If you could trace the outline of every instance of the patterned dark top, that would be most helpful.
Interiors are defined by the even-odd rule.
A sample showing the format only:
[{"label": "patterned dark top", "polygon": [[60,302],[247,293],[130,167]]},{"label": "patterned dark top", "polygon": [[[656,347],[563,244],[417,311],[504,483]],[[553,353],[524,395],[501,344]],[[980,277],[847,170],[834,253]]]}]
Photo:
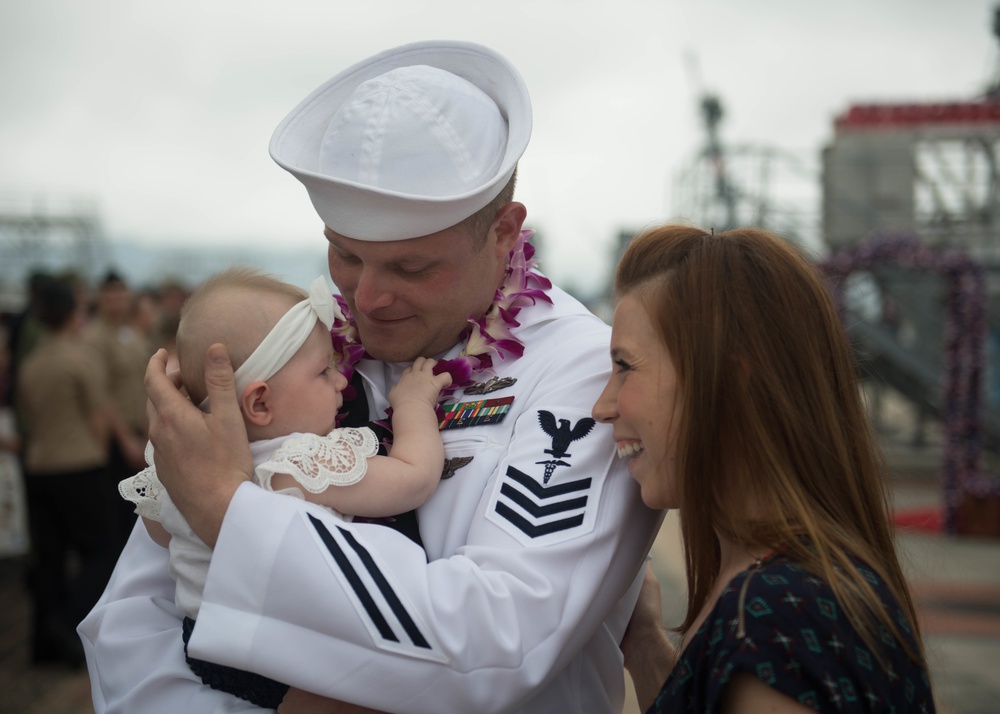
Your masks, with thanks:
[{"label": "patterned dark top", "polygon": [[[747,673],[789,697],[819,712],[935,712],[927,671],[913,663],[885,626],[880,633],[886,665],[881,666],[843,613],[828,584],[783,556],[774,556],[734,578],[689,643],[649,712],[716,712],[725,687],[736,674]],[[895,599],[872,571],[859,564],[858,571],[871,584],[905,636],[910,637],[910,626]],[[742,619],[745,637],[737,637]]]}]

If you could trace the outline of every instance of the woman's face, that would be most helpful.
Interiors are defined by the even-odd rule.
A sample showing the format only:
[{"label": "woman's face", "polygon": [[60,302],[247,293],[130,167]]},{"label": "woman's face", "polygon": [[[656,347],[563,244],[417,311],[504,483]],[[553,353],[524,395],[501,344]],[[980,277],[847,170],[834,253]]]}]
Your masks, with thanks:
[{"label": "woman's face", "polygon": [[594,419],[611,424],[619,458],[627,459],[630,476],[639,484],[644,503],[651,508],[674,508],[678,506],[676,476],[676,443],[681,404],[676,371],[669,353],[658,336],[658,332],[641,301],[634,294],[626,294],[620,301],[614,315],[611,343],[612,375],[593,409]]}]

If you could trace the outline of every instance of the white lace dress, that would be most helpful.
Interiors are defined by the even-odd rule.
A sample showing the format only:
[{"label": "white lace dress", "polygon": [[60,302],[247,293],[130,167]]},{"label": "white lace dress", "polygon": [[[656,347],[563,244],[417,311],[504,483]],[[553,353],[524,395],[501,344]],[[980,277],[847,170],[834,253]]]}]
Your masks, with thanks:
[{"label": "white lace dress", "polygon": [[[366,474],[368,458],[377,454],[378,444],[374,432],[367,428],[343,428],[334,430],[325,436],[298,433],[273,439],[251,442],[250,447],[255,468],[254,481],[267,490],[274,490],[270,482],[276,473],[290,474],[301,488],[287,488],[275,492],[300,498],[304,498],[303,490],[316,494],[331,486],[347,486],[359,482]],[[211,557],[211,550],[196,536],[171,500],[155,473],[152,444],[147,444],[146,453],[147,469],[119,483],[119,493],[126,500],[135,504],[138,515],[161,523],[171,535],[169,547],[169,568],[177,586],[175,600],[178,609],[186,616],[196,619]],[[351,520],[349,515],[337,513],[346,520]]]}]

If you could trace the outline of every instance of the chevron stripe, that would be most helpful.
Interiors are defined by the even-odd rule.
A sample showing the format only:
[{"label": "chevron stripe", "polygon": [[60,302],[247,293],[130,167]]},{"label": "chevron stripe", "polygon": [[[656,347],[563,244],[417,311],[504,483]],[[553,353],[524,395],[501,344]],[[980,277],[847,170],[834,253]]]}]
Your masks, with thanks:
[{"label": "chevron stripe", "polygon": [[[499,496],[507,500],[496,500],[494,512],[530,538],[534,538],[578,527],[584,522],[588,496],[582,495],[564,500],[547,501],[552,498],[589,490],[593,479],[585,478],[570,482],[545,486],[513,466],[508,466],[506,476],[508,480],[501,484]],[[542,523],[535,522],[539,519],[575,511],[577,514]]]},{"label": "chevron stripe", "polygon": [[522,485],[538,498],[550,498],[578,491],[583,491],[589,489],[592,482],[591,478],[580,479],[575,481],[549,486],[544,486],[526,474],[510,465],[507,470],[507,476],[512,480]]},{"label": "chevron stripe", "polygon": [[498,501],[495,509],[497,513],[530,537],[534,538],[548,534],[576,527],[582,524],[584,518],[582,514],[569,518],[537,525],[531,523],[503,503]]},{"label": "chevron stripe", "polygon": [[541,506],[510,485],[505,483],[501,488],[501,494],[506,496],[532,516],[538,518],[568,511],[581,509],[586,506],[588,500],[586,496]]}]

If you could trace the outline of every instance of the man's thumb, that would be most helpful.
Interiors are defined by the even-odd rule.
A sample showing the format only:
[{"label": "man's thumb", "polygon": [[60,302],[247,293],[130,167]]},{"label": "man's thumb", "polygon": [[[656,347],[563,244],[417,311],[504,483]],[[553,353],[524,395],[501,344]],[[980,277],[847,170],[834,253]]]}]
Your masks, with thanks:
[{"label": "man's thumb", "polygon": [[234,374],[226,347],[220,343],[214,343],[208,349],[205,360],[205,383],[207,395],[210,403],[220,404],[226,402],[235,402],[235,385]]}]

